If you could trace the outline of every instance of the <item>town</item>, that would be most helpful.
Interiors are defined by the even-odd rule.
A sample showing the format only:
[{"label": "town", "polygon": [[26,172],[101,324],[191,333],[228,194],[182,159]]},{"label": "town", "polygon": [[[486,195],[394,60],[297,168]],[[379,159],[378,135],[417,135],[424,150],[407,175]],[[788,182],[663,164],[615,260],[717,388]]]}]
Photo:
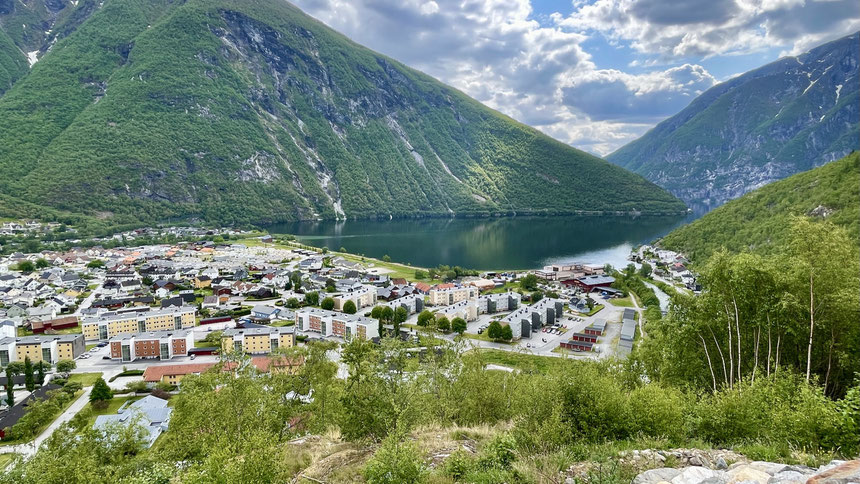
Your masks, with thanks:
[{"label": "town", "polygon": [[[593,264],[550,265],[534,271],[493,272],[471,275],[416,269],[412,278],[403,266],[302,245],[285,238],[234,231],[215,233],[198,229],[171,228],[166,230],[142,229],[99,240],[130,242],[145,236],[195,237],[194,241],[108,248],[98,245],[64,251],[16,252],[0,259],[0,376],[6,395],[0,408],[0,439],[18,443],[10,449],[26,454],[35,450],[19,443],[30,438],[38,446],[61,422],[73,417],[105,384],[112,393],[131,395],[147,392],[147,397],[100,416],[93,423],[94,429],[110,424],[130,425],[142,416],[150,445],[168,428],[170,409],[158,395],[177,390],[184,376],[203,373],[220,362],[245,360],[261,371],[290,371],[303,362],[278,358],[279,350],[312,341],[344,342],[356,337],[376,342],[383,336],[398,337],[424,349],[440,339],[462,342],[463,351],[485,348],[551,357],[586,358],[626,357],[643,328],[642,310],[635,296],[613,287],[612,268]],[[681,289],[694,287],[694,279],[680,255],[643,246],[630,259],[659,267],[653,273]],[[69,397],[78,399],[48,422],[25,418],[34,401]],[[330,357],[337,362],[338,349]]]}]

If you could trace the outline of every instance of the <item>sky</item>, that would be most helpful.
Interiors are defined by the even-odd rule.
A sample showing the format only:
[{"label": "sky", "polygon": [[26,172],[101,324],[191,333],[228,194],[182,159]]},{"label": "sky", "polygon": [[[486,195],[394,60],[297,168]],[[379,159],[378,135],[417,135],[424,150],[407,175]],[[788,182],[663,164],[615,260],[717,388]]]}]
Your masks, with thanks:
[{"label": "sky", "polygon": [[819,45],[860,30],[860,0],[379,0],[291,0],[304,11],[357,42],[400,61],[461,90],[485,104],[573,146],[603,156],[637,138],[660,121],[682,110],[692,99],[715,84],[787,55],[797,55]]}]

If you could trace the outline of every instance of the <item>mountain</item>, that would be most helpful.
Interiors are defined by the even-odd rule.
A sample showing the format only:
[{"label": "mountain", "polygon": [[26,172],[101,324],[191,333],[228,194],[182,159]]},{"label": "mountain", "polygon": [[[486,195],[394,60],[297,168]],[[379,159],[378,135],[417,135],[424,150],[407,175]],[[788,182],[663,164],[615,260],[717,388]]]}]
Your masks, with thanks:
[{"label": "mountain", "polygon": [[757,189],[712,211],[701,218],[666,235],[659,243],[663,247],[685,252],[694,258],[701,260],[723,246],[733,251],[752,250],[767,251],[785,238],[792,215],[802,215],[829,220],[846,228],[855,240],[860,239],[860,154],[856,152],[842,159]]},{"label": "mountain", "polygon": [[729,80],[706,91],[679,113],[662,122],[644,135],[608,156],[609,161],[643,175],[695,207],[713,208],[758,187],[843,157],[860,147],[860,80],[858,76],[858,43],[860,32],[826,44],[796,57],[787,57]]},{"label": "mountain", "polygon": [[[681,202],[646,179],[557,141],[488,108],[449,86],[354,43],[281,0],[107,0],[102,3],[43,0],[41,9],[31,0],[28,15],[42,14],[47,30],[10,33],[24,49],[42,53],[31,70],[0,98],[0,171],[0,194],[39,206],[92,215],[118,223],[198,218],[221,223],[247,222],[260,223],[316,218],[593,211],[675,213],[685,210]],[[5,11],[22,3],[4,2]],[[48,15],[60,4],[60,14]]]}]

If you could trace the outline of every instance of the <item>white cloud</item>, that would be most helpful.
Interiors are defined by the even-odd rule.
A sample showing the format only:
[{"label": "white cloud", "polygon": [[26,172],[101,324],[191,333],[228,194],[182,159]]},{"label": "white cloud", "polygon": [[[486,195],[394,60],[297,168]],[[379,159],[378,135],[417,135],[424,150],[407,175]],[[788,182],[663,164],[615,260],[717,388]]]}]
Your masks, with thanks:
[{"label": "white cloud", "polygon": [[[533,126],[558,139],[599,154],[607,154],[641,134],[663,118],[675,113],[717,81],[695,58],[789,44],[786,37],[803,44],[816,41],[830,28],[846,29],[844,23],[834,23],[828,10],[809,0],[693,0],[666,2],[659,0],[618,0],[572,1],[577,10],[571,15],[541,15],[543,25],[534,18],[530,0],[295,0],[299,8],[360,43],[429,74],[516,119]],[[643,56],[630,65],[651,70],[634,74],[614,69],[599,69],[591,54],[582,46],[591,35],[605,35],[613,45],[629,45]],[[808,8],[813,3],[808,19],[798,20],[776,14]],[[845,8],[841,0],[826,5]]]}]

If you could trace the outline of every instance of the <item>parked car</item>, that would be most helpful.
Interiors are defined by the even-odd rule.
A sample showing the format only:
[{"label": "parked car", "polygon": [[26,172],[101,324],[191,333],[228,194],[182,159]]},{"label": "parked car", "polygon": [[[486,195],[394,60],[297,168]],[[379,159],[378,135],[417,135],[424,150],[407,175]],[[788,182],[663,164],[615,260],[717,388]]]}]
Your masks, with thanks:
[{"label": "parked car", "polygon": [[195,353],[194,355],[193,353],[190,357],[190,360],[194,360],[196,357]]},{"label": "parked car", "polygon": [[104,360],[110,360],[111,358],[110,356],[106,355],[101,358]]}]

